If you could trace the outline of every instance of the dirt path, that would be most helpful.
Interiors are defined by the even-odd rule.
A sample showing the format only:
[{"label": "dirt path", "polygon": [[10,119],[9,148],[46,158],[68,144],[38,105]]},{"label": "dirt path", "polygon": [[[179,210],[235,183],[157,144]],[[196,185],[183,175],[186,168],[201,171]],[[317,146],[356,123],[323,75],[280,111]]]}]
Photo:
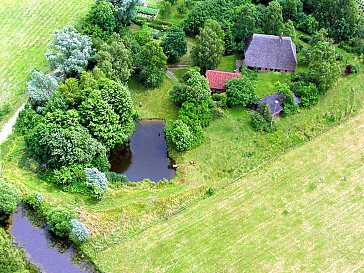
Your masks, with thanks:
[{"label": "dirt path", "polygon": [[25,104],[21,105],[9,121],[1,128],[0,135],[0,145],[4,142],[11,133],[14,125],[18,117],[20,110],[21,112],[24,108]]}]

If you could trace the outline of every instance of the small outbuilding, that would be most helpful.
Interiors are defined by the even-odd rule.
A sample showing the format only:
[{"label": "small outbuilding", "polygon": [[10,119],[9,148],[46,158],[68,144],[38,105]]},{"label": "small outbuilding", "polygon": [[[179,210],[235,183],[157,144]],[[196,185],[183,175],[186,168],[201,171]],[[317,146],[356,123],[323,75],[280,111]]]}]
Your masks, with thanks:
[{"label": "small outbuilding", "polygon": [[226,92],[226,88],[225,85],[228,80],[241,77],[242,76],[238,73],[234,72],[234,73],[229,72],[225,72],[213,70],[207,70],[205,75],[207,79],[212,93],[221,93]]},{"label": "small outbuilding", "polygon": [[270,71],[281,72],[293,73],[296,69],[297,63],[296,46],[292,41],[290,37],[279,36],[260,34],[255,34],[250,36],[245,39],[245,54],[244,65],[249,69],[257,68],[259,72],[266,72]]},{"label": "small outbuilding", "polygon": [[[264,104],[268,104],[269,107],[272,114],[272,116],[278,116],[283,110],[283,99],[282,94],[278,93],[277,93],[270,96],[268,96],[262,99],[258,102],[258,106]],[[299,98],[293,93],[294,99],[295,104],[299,104],[301,103]]]}]

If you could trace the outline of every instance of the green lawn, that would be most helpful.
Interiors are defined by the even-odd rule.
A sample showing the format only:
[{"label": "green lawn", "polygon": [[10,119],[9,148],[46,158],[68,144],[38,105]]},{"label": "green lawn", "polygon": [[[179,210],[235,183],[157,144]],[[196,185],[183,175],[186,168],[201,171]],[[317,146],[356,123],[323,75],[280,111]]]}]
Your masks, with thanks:
[{"label": "green lawn", "polygon": [[259,98],[263,98],[267,96],[278,92],[276,90],[274,87],[275,82],[279,81],[282,83],[286,82],[287,83],[289,82],[290,78],[290,74],[286,73],[272,72],[261,72],[263,73],[258,73],[257,83],[257,87],[256,91]]},{"label": "green lawn", "polygon": [[242,59],[237,55],[239,54],[232,54],[234,55],[225,56],[222,58],[218,66],[217,66],[216,70],[228,72],[234,72],[234,71],[236,67],[236,60]]},{"label": "green lawn", "polygon": [[97,254],[95,262],[105,272],[330,272],[359,271],[364,269],[362,240],[364,236],[362,213],[364,209],[364,137],[364,116],[362,115],[324,134],[306,145],[293,150],[285,155],[241,179],[209,198],[204,200],[166,221],[157,224],[144,232]]},{"label": "green lawn", "polygon": [[36,67],[45,71],[47,70],[44,55],[53,30],[60,28],[70,23],[77,21],[87,12],[88,8],[93,1],[91,0],[62,0],[56,1],[48,0],[40,1],[2,0],[0,6],[0,106],[8,102],[11,106],[11,111],[0,123],[0,128],[12,113],[14,113],[16,108],[25,101],[26,97],[24,89],[32,68]]}]

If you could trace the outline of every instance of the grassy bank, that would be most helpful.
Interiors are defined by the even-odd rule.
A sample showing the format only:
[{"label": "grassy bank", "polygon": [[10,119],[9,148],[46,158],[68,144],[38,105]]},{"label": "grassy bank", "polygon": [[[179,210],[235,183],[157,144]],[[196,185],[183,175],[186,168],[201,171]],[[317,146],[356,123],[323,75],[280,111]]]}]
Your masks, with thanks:
[{"label": "grassy bank", "polygon": [[48,43],[51,38],[51,33],[56,29],[61,28],[66,25],[78,21],[87,11],[93,0],[62,0],[55,2],[50,0],[38,1],[3,0],[0,6],[0,94],[0,107],[7,103],[10,105],[10,112],[0,120],[0,129],[5,122],[26,99],[26,94],[24,94],[24,89],[32,68],[36,67],[46,71],[46,64],[44,56]]}]

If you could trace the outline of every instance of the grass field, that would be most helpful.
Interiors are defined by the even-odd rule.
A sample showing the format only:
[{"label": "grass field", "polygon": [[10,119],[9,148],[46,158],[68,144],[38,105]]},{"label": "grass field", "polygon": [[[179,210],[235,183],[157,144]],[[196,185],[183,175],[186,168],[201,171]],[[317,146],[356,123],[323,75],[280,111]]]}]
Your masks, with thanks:
[{"label": "grass field", "polygon": [[362,213],[364,206],[364,122],[364,114],[321,136],[310,143],[293,150],[275,161],[239,180],[214,196],[203,201],[167,221],[158,224],[142,233],[100,253],[95,262],[106,272],[319,272],[358,272],[364,270],[363,253],[364,224]]},{"label": "grass field", "polygon": [[25,101],[26,97],[24,93],[24,89],[32,68],[36,67],[46,71],[46,62],[44,56],[52,31],[73,22],[77,22],[87,11],[93,0],[61,0],[57,1],[47,0],[42,1],[20,0],[2,0],[0,4],[0,107],[6,103],[11,105],[10,113],[0,121],[0,129],[12,113],[14,113],[16,108]]}]

